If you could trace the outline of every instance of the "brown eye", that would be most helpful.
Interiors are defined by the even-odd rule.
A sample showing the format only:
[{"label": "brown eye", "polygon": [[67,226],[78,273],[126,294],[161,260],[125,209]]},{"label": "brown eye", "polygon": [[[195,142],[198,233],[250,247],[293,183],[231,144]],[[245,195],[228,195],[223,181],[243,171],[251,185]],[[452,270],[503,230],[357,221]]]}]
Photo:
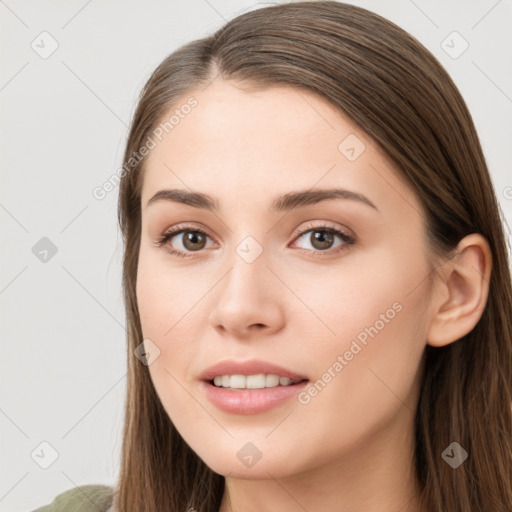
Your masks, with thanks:
[{"label": "brown eye", "polygon": [[178,227],[163,234],[157,242],[157,245],[166,247],[169,252],[174,255],[187,256],[194,252],[198,252],[205,248],[208,240],[210,238],[206,233],[201,230],[196,228]]},{"label": "brown eye", "polygon": [[[332,253],[346,248],[355,242],[354,238],[336,228],[327,226],[321,226],[313,227],[307,226],[309,229],[302,231],[297,238],[297,240],[306,240],[311,245],[311,249],[300,248],[303,250],[318,254],[325,253]],[[339,238],[339,243],[335,246],[336,238]]]},{"label": "brown eye", "polygon": [[188,250],[194,251],[203,249],[206,244],[206,236],[200,232],[194,231],[185,231],[181,233],[184,235],[182,239],[183,246]]},{"label": "brown eye", "polygon": [[334,234],[325,230],[316,230],[311,232],[310,239],[313,247],[318,250],[323,250],[331,248],[334,241]]},{"label": "brown eye", "polygon": [[[306,239],[312,248],[297,247],[302,252],[311,255],[326,256],[346,250],[357,241],[354,237],[334,227],[328,226],[309,226],[297,236],[295,240]],[[174,256],[189,257],[195,252],[200,252],[207,247],[208,240],[212,238],[205,232],[194,227],[188,227],[178,226],[163,234],[157,241],[157,246],[165,246],[168,251]],[[334,246],[336,237],[340,242]]]}]

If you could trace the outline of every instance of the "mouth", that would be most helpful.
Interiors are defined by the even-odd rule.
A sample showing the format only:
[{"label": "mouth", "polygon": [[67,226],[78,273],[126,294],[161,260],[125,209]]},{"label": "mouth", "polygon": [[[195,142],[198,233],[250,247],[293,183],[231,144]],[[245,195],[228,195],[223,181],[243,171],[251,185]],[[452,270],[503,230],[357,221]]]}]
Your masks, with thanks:
[{"label": "mouth", "polygon": [[231,391],[243,391],[262,390],[280,387],[292,387],[310,381],[305,378],[300,378],[294,379],[276,374],[265,374],[261,373],[259,374],[245,375],[241,374],[227,375],[219,375],[205,381],[213,387],[225,389]]},{"label": "mouth", "polygon": [[207,369],[198,376],[201,391],[210,402],[219,409],[230,414],[253,414],[262,413],[285,403],[301,392],[310,380],[306,376],[268,361],[260,360],[251,360],[239,361],[230,359],[221,361]]}]

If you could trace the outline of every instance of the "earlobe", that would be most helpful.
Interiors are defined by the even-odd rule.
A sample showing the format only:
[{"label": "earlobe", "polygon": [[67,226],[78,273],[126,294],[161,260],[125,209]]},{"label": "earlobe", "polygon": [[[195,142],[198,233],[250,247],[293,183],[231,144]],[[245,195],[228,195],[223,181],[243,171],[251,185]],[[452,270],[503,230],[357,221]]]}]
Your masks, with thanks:
[{"label": "earlobe", "polygon": [[434,290],[433,302],[438,297],[439,304],[437,304],[431,320],[427,336],[427,343],[432,346],[440,347],[456,341],[466,335],[473,329],[480,319],[487,303],[492,264],[492,254],[487,240],[480,234],[474,233],[463,238],[458,244],[456,256],[446,263],[438,273],[438,277],[441,282],[435,286],[440,290]]}]

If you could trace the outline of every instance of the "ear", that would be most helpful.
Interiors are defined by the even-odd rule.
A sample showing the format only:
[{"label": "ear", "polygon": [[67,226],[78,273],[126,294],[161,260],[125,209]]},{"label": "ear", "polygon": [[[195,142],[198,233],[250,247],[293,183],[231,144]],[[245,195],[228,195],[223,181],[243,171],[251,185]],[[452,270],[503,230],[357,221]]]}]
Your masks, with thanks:
[{"label": "ear", "polygon": [[492,263],[492,254],[487,240],[481,234],[473,233],[462,239],[458,244],[455,257],[443,264],[437,272],[439,280],[432,292],[434,308],[427,336],[427,344],[437,347],[443,346],[458,340],[471,331],[479,321],[487,302]]}]

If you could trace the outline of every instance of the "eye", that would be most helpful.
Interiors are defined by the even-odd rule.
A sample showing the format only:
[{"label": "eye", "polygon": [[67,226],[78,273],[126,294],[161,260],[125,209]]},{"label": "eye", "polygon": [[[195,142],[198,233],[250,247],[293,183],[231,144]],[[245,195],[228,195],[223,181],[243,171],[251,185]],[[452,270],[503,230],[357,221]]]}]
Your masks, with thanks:
[{"label": "eye", "polygon": [[[346,233],[335,227],[326,225],[314,226],[309,225],[305,228],[310,228],[301,231],[297,237],[298,240],[304,237],[309,233],[311,234],[306,239],[313,247],[313,249],[299,249],[302,251],[311,253],[322,256],[326,253],[330,254],[337,253],[341,251],[348,250],[348,246],[355,244],[356,241],[354,237]],[[336,237],[342,241],[339,244],[333,248],[333,244]]]},{"label": "eye", "polygon": [[[166,245],[167,249],[171,254],[182,257],[187,257],[191,255],[186,252],[196,252],[205,248],[207,238],[211,238],[202,230],[191,226],[179,226],[164,233],[157,242],[158,246]],[[181,247],[177,249],[166,243],[175,238],[179,238]],[[184,235],[186,236],[178,237],[178,235]]]},{"label": "eye", "polygon": [[[314,249],[309,249],[299,248],[299,251],[322,256],[326,253],[330,254],[339,252],[344,250],[348,250],[348,246],[355,244],[356,241],[354,237],[333,226],[322,225],[318,226],[309,225],[297,235],[295,239],[299,239],[310,233],[309,240]],[[211,239],[205,231],[193,226],[177,226],[164,233],[156,242],[157,246],[166,246],[167,250],[172,254],[181,257],[188,257],[193,256],[192,252],[199,252],[206,247],[207,239]],[[178,239],[181,246],[177,248],[168,243],[175,238]],[[341,240],[341,243],[333,249],[332,244],[336,237]]]}]

